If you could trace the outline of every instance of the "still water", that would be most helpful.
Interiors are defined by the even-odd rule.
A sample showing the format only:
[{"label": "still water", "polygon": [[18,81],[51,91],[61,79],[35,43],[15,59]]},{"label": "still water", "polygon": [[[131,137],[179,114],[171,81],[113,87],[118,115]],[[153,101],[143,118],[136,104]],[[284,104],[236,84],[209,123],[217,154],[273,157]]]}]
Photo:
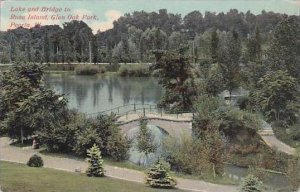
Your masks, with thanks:
[{"label": "still water", "polygon": [[163,93],[163,88],[158,83],[157,78],[147,77],[120,77],[115,75],[95,76],[80,76],[69,73],[48,73],[45,77],[46,84],[56,91],[56,92],[65,94],[69,101],[69,108],[75,108],[82,112],[89,114],[99,112],[132,103],[151,104],[156,104],[160,99]]}]

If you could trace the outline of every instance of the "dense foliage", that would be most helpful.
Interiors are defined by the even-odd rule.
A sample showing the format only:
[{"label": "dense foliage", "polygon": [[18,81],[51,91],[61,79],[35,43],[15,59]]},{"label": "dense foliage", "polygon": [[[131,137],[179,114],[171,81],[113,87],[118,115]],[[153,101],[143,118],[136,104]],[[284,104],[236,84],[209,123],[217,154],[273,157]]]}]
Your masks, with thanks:
[{"label": "dense foliage", "polygon": [[[162,52],[159,51],[155,53],[156,59],[156,63],[151,66],[152,70],[156,71],[158,75],[159,83],[165,88],[166,92],[161,102],[161,106],[166,108],[172,111],[181,110],[189,110],[192,105],[192,99],[196,92],[195,90],[193,76],[192,72],[191,65],[187,57],[183,55],[182,51]],[[172,70],[169,69],[172,68]]]},{"label": "dense foliage", "polygon": [[[30,29],[21,28],[15,29],[0,33],[0,51],[1,49],[0,63],[6,63],[14,61],[23,60],[35,62],[89,62],[89,47],[91,47],[92,57],[92,62],[112,62],[116,60],[120,62],[153,62],[153,58],[150,50],[157,49],[173,50],[183,45],[190,47],[190,53],[193,53],[197,57],[202,55],[207,51],[211,50],[213,59],[215,59],[215,49],[206,48],[206,34],[213,28],[219,31],[227,32],[235,29],[241,36],[244,39],[258,27],[262,34],[262,41],[269,39],[269,32],[273,30],[277,24],[281,22],[287,15],[271,12],[262,11],[261,14],[255,15],[249,11],[245,13],[232,9],[226,13],[205,12],[193,11],[183,17],[178,14],[168,13],[166,9],[162,9],[157,12],[134,11],[136,12],[126,14],[114,22],[112,29],[103,32],[99,31],[94,36],[90,27],[82,21],[73,21],[64,23],[62,28],[57,25],[42,26],[38,25]],[[213,34],[213,41],[216,46],[217,40]],[[294,18],[299,21],[299,16]]]},{"label": "dense foliage", "polygon": [[299,110],[299,104],[297,98],[299,92],[297,83],[296,79],[289,75],[287,71],[277,70],[279,71],[270,72],[263,76],[258,83],[258,88],[256,94],[257,100],[260,105],[262,110],[270,121],[281,121],[287,124],[291,124],[297,121],[297,114]]},{"label": "dense foliage", "polygon": [[2,132],[6,132],[10,137],[15,138],[21,141],[25,138],[32,135],[34,131],[55,126],[62,123],[63,119],[63,115],[66,111],[66,104],[67,102],[62,95],[57,94],[53,91],[45,88],[43,80],[43,67],[38,64],[26,64],[20,63],[12,66],[9,70],[4,72],[1,76],[0,85],[1,92],[0,93],[0,116]]}]

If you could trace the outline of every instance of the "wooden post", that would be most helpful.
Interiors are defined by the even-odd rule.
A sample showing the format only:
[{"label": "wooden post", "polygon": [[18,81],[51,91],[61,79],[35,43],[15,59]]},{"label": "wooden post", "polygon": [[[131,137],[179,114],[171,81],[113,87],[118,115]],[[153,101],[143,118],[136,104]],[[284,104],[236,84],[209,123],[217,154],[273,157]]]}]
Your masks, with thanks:
[{"label": "wooden post", "polygon": [[145,108],[143,108],[143,114],[145,118]]},{"label": "wooden post", "polygon": [[134,112],[136,112],[136,104],[134,102]]}]

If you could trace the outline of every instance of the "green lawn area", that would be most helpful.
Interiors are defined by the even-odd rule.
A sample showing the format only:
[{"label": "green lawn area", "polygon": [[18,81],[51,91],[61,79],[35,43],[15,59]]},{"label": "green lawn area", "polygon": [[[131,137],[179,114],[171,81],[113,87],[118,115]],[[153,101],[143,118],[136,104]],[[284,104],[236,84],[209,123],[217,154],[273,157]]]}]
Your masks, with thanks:
[{"label": "green lawn area", "polygon": [[12,163],[0,161],[0,168],[1,178],[0,176],[1,189],[5,192],[74,192],[84,192],[82,191],[92,192],[142,192],[140,191],[147,192],[182,192],[182,190],[175,189],[169,190],[154,189],[147,186],[143,184],[104,177],[102,178],[96,178],[88,177],[83,174],[73,173],[51,169],[45,168],[32,168],[22,164]]}]

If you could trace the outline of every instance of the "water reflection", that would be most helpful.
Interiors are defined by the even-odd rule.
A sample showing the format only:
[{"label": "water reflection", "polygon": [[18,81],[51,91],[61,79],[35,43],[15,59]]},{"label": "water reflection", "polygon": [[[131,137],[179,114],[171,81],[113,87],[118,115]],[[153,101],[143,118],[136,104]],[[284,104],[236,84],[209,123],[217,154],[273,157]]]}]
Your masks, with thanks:
[{"label": "water reflection", "polygon": [[119,77],[114,75],[98,76],[79,76],[68,73],[50,73],[45,76],[46,84],[59,93],[64,93],[69,100],[69,107],[78,109],[79,111],[87,113],[93,113],[106,110],[131,103],[153,104],[157,103],[162,95],[163,90],[155,78]]}]

